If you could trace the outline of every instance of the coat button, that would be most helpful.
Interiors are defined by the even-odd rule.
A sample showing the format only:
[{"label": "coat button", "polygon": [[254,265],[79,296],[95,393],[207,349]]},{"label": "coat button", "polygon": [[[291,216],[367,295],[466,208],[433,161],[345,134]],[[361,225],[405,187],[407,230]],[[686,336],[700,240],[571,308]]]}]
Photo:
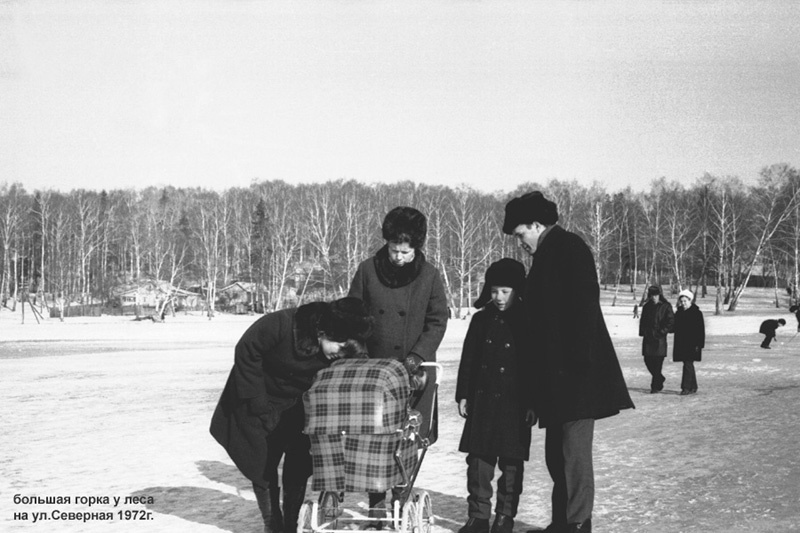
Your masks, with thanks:
[{"label": "coat button", "polygon": [[406,316],[406,312],[401,310],[401,311],[398,312],[399,316],[403,317]]},{"label": "coat button", "polygon": [[506,349],[510,348],[510,343],[505,343],[505,348],[508,348]]},{"label": "coat button", "polygon": [[505,372],[505,368],[504,367],[500,367],[499,370],[500,373],[504,373]]},{"label": "coat button", "polygon": [[492,342],[492,340],[491,339],[487,339],[486,342],[487,344],[491,344]]},{"label": "coat button", "polygon": [[401,346],[399,345],[395,345],[394,348],[396,350],[400,350],[401,348]]},{"label": "coat button", "polygon": [[379,314],[383,314],[386,312],[382,309],[379,309]]}]

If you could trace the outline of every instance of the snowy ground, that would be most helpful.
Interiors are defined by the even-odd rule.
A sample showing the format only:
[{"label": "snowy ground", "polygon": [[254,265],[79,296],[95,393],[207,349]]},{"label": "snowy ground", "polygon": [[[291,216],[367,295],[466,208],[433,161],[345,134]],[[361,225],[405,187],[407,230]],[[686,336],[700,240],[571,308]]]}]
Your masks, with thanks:
[{"label": "snowy ground", "polygon": [[[199,316],[168,317],[164,325],[107,317],[36,322],[29,313],[23,326],[17,315],[3,309],[0,313],[0,417],[0,531],[81,532],[259,532],[259,516],[250,487],[208,432],[208,422],[232,362],[233,345],[255,317],[218,317],[211,321]],[[637,409],[597,423],[595,436],[596,502],[593,522],[596,531],[609,533],[800,532],[800,336],[794,339],[794,316],[769,306],[770,292],[750,296],[735,314],[713,316],[712,298],[699,301],[706,318],[708,339],[703,362],[698,364],[699,394],[686,397],[678,396],[681,365],[665,362],[666,388],[663,394],[648,395],[649,377],[639,354],[638,322],[631,317],[633,303],[603,308]],[[437,520],[434,533],[455,532],[465,519],[465,456],[456,451],[462,425],[453,401],[454,379],[467,320],[452,320],[438,357],[446,367],[440,402],[440,439],[426,457],[416,486],[431,493]],[[516,532],[543,527],[549,522],[550,481],[542,460],[543,431],[535,429]],[[772,351],[760,350],[757,331],[760,320],[782,316],[788,321]],[[71,497],[71,502],[54,505],[13,502],[15,497]],[[113,513],[113,521],[71,521],[69,513]],[[69,518],[33,522],[33,513],[51,514],[56,509]],[[124,520],[125,511],[147,511],[146,520]],[[152,498],[152,503],[124,503],[125,496]],[[357,507],[365,495],[350,494],[345,503]]]}]

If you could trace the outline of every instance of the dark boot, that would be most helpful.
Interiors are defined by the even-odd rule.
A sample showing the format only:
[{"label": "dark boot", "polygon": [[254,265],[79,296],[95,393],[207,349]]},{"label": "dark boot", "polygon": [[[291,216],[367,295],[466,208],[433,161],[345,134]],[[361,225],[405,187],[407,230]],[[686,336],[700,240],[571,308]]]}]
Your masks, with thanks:
[{"label": "dark boot", "polygon": [[567,525],[566,533],[591,533],[591,518],[590,518],[581,523],[575,523]]},{"label": "dark boot", "polygon": [[490,533],[512,533],[513,531],[514,519],[507,515],[500,513],[496,513],[495,519],[491,528]]},{"label": "dark boot", "polygon": [[384,526],[384,520],[387,516],[386,503],[386,493],[374,493],[370,492],[368,495],[369,508],[368,513],[368,517],[373,520],[370,520],[364,523],[359,529],[364,530],[382,530]]},{"label": "dark boot", "polygon": [[279,503],[279,487],[268,487],[266,488],[253,485],[254,492],[261,514],[264,524],[264,533],[283,533],[283,519]]},{"label": "dark boot", "polygon": [[300,509],[305,499],[306,485],[304,482],[302,485],[294,485],[284,486],[283,509],[284,533],[296,533],[299,514]]},{"label": "dark boot", "polygon": [[461,527],[458,531],[458,533],[489,533],[489,520],[485,519],[470,517],[464,526]]}]

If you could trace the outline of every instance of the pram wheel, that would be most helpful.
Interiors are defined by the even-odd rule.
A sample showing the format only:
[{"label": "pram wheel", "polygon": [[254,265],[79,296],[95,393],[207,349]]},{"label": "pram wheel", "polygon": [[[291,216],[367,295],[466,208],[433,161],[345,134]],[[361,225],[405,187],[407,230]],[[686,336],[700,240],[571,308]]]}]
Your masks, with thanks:
[{"label": "pram wheel", "polygon": [[400,533],[419,533],[419,527],[417,507],[416,503],[410,500],[403,505],[402,513],[402,517],[399,530]]},{"label": "pram wheel", "polygon": [[413,500],[415,503],[417,514],[417,522],[419,533],[431,533],[434,517],[432,509],[432,501],[430,495],[425,491],[414,491]]},{"label": "pram wheel", "polygon": [[312,524],[312,508],[315,504],[307,499],[302,505],[299,512],[298,517],[297,529],[298,533],[307,533],[313,530],[314,528]]},{"label": "pram wheel", "polygon": [[328,529],[336,529],[338,526],[338,519],[341,514],[339,507],[340,501],[339,495],[337,492],[327,491],[322,491],[319,498],[318,520],[321,527]]}]

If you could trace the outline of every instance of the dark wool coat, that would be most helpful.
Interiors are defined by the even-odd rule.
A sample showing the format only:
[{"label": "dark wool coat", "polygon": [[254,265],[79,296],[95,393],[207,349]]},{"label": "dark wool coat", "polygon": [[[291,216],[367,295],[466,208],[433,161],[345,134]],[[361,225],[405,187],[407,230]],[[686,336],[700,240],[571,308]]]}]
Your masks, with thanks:
[{"label": "dark wool coat", "polygon": [[522,357],[530,355],[530,347],[526,341],[524,307],[518,299],[507,311],[501,312],[491,303],[483,310],[473,315],[463,346],[456,387],[456,402],[466,399],[468,413],[459,446],[460,451],[474,454],[511,459],[528,460],[531,436],[531,429],[525,422],[526,409],[521,395],[524,385],[521,380]]},{"label": "dark wool coat", "polygon": [[423,360],[431,362],[436,361],[436,352],[444,335],[447,324],[448,310],[444,288],[437,269],[425,261],[421,253],[417,252],[422,262],[417,275],[411,282],[403,286],[392,288],[382,283],[377,272],[374,258],[369,258],[360,264],[352,281],[348,296],[359,298],[365,303],[369,312],[375,319],[372,336],[367,340],[367,349],[370,358],[392,358],[402,361],[410,354],[415,354]]},{"label": "dark wool coat", "polygon": [[773,319],[769,319],[764,321],[763,321],[760,327],[759,332],[766,335],[772,337],[776,337],[776,332],[780,324],[777,320]]},{"label": "dark wool coat", "polygon": [[705,338],[705,330],[703,317],[702,313],[696,305],[692,304],[687,310],[679,308],[674,317],[674,322],[673,361],[677,362],[688,361],[701,361],[701,353],[704,346]]},{"label": "dark wool coat", "polygon": [[674,328],[674,315],[671,304],[662,299],[657,303],[653,303],[650,299],[643,307],[639,324],[639,336],[643,337],[642,346],[642,355],[645,357],[666,357],[668,348],[667,345],[667,334],[672,332]]},{"label": "dark wool coat", "polygon": [[309,389],[318,370],[328,366],[330,362],[319,355],[316,327],[319,307],[327,304],[316,302],[293,309],[282,310],[265,315],[252,324],[237,343],[234,355],[234,364],[211,421],[210,433],[224,447],[235,464],[248,479],[262,485],[267,484],[263,477],[267,458],[266,437],[275,429],[284,412],[301,400],[302,393]]},{"label": "dark wool coat", "polygon": [[589,248],[579,236],[556,225],[551,228],[541,241],[533,256],[533,264],[527,278],[524,300],[528,315],[532,346],[532,368],[527,372],[527,382],[533,384],[534,396],[540,427],[582,419],[597,419],[617,414],[620,410],[634,407],[631,399],[599,305],[599,289],[594,259]]}]

